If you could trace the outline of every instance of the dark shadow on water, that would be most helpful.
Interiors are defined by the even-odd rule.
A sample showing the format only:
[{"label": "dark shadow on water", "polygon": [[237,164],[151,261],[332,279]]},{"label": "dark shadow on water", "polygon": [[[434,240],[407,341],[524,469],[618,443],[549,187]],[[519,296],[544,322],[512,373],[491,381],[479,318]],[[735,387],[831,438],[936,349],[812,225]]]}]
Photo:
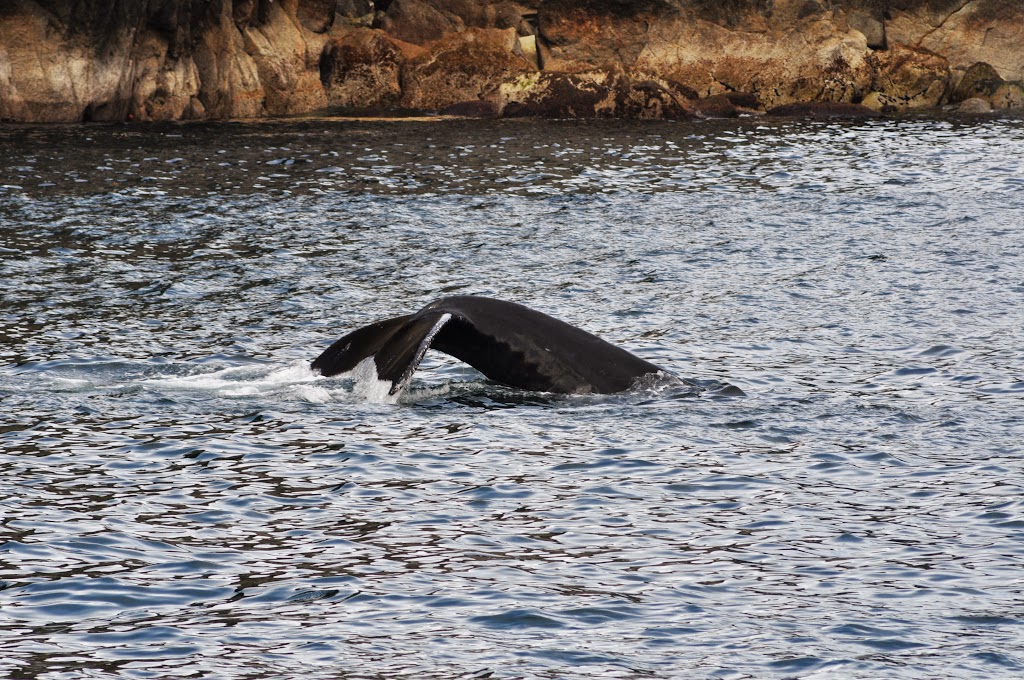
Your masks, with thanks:
[{"label": "dark shadow on water", "polygon": [[701,380],[679,379],[673,377],[669,380],[659,379],[657,384],[642,384],[629,391],[613,394],[599,394],[569,395],[528,391],[505,386],[485,380],[466,382],[450,382],[439,388],[412,388],[405,393],[400,402],[420,408],[442,408],[451,404],[491,410],[525,407],[554,407],[604,404],[627,405],[645,405],[674,400],[686,400],[706,397],[714,399],[742,397],[746,394],[733,385],[715,380]]}]

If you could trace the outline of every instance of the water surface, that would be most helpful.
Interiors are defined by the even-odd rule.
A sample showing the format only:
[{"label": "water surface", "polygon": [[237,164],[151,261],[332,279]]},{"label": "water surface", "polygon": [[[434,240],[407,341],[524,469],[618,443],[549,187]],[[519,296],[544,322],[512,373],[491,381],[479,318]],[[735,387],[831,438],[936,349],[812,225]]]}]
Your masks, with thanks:
[{"label": "water surface", "polygon": [[[1019,677],[1024,671],[1024,168],[1024,120],[1011,116],[832,123],[757,120],[693,123],[299,120],[246,124],[2,127],[0,135],[0,673],[13,678],[204,677],[782,678]],[[343,332],[453,293],[489,295],[519,301],[588,329],[689,380],[739,386],[746,396],[655,389],[605,397],[544,395],[502,388],[460,363],[432,353],[397,404],[374,400],[349,379],[311,375],[306,364]]]}]

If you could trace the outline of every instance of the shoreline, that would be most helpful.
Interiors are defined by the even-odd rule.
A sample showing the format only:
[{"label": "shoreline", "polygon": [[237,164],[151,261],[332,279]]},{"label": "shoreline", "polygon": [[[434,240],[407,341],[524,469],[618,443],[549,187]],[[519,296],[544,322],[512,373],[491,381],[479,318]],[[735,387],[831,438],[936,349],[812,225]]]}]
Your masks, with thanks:
[{"label": "shoreline", "polygon": [[[467,116],[436,114],[383,114],[379,115],[313,112],[259,117],[156,120],[28,121],[0,120],[0,132],[19,128],[102,127],[118,126],[127,129],[140,129],[162,125],[194,125],[213,124],[236,125],[266,125],[311,122],[339,123],[434,124],[457,122],[475,123],[502,122],[543,123],[606,123],[627,122],[639,124],[675,123],[690,124],[737,122],[827,122],[853,123],[870,121],[887,122],[906,120],[998,120],[1008,118],[1024,118],[1024,108],[988,109],[984,111],[965,110],[955,105],[948,105],[941,107],[922,108],[904,111],[862,116],[855,115],[817,116],[812,114],[776,115],[766,112],[748,113],[727,117],[624,119],[609,117],[493,116]],[[819,102],[808,102],[812,107]]]}]

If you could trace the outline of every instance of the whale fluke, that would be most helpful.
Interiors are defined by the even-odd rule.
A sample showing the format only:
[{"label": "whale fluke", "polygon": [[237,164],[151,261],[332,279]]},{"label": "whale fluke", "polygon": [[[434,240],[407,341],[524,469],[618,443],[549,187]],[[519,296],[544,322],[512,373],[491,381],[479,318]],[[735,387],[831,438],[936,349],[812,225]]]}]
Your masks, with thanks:
[{"label": "whale fluke", "polygon": [[627,390],[645,375],[666,373],[657,366],[576,327],[520,304],[477,296],[453,296],[434,301],[414,314],[387,319],[358,329],[340,338],[312,362],[311,367],[327,377],[347,372],[371,356],[379,379],[391,382],[390,394],[395,394],[406,387],[427,349],[433,348],[467,363],[495,382],[521,389],[569,394],[598,393],[608,394]]}]

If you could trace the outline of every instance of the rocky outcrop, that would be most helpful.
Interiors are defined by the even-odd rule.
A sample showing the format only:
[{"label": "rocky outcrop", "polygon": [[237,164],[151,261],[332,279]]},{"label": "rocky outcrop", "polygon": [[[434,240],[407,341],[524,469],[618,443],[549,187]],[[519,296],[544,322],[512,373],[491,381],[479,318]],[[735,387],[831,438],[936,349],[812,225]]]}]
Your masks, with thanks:
[{"label": "rocky outcrop", "polygon": [[897,44],[890,49],[872,53],[869,57],[872,73],[871,90],[864,98],[862,103],[871,108],[883,111],[895,111],[936,106],[945,101],[951,89],[952,74],[948,61],[939,55],[920,48],[912,48]]},{"label": "rocky outcrop", "polygon": [[979,111],[983,107],[982,102],[989,108],[1024,108],[1024,84],[1020,81],[1005,81],[992,65],[982,62],[978,62],[967,69],[951,96],[953,102],[963,104],[972,103],[968,106],[959,106],[961,110]]},{"label": "rocky outcrop", "polygon": [[394,110],[503,112],[507,114],[647,118],[717,117],[805,102],[855,103],[879,111],[900,111],[978,100],[994,108],[1024,107],[1024,4],[1019,0],[10,0],[0,3],[0,121],[165,120],[279,116],[327,109],[368,113]]},{"label": "rocky outcrop", "polygon": [[[1019,79],[1024,73],[1024,4],[1013,0],[957,0],[830,2],[815,0],[737,0],[676,2],[672,0],[550,0],[540,6],[539,23],[545,46],[541,56],[546,69],[574,72],[609,63],[678,80],[706,97],[730,91],[755,93],[768,108],[798,101],[862,101],[871,94],[876,108],[905,110],[942,104],[947,100],[958,75],[981,58],[995,64],[1004,78]],[[993,40],[1001,46],[996,51],[989,46]]]},{"label": "rocky outcrop", "polygon": [[1015,0],[900,0],[886,3],[876,0],[875,5],[882,7],[889,42],[929,51],[945,59],[954,73],[960,75],[974,63],[983,62],[991,64],[1005,80],[1021,80],[1024,75],[1024,4]]},{"label": "rocky outcrop", "polygon": [[515,29],[480,29],[474,28],[444,36],[430,50],[411,60],[403,71],[402,104],[405,109],[435,111],[465,100],[480,100],[498,103],[500,84],[536,69],[518,49],[518,40]]},{"label": "rocky outcrop", "polygon": [[670,83],[650,78],[645,79],[612,69],[580,73],[561,73],[539,72],[525,75],[502,86],[500,94],[505,116],[526,116],[592,118],[658,119],[695,118],[697,110],[682,90]]},{"label": "rocky outcrop", "polygon": [[326,95],[328,107],[359,112],[388,111],[398,107],[402,92],[401,83],[401,72],[407,60],[408,47],[405,51],[398,44],[381,31],[368,28],[356,28],[330,40],[325,46],[319,62],[320,79]]},{"label": "rocky outcrop", "polygon": [[524,17],[534,11],[535,4],[514,2],[507,0],[391,0],[386,9],[381,15],[380,26],[384,31],[398,39],[423,46],[450,34],[473,28],[519,29]]}]

